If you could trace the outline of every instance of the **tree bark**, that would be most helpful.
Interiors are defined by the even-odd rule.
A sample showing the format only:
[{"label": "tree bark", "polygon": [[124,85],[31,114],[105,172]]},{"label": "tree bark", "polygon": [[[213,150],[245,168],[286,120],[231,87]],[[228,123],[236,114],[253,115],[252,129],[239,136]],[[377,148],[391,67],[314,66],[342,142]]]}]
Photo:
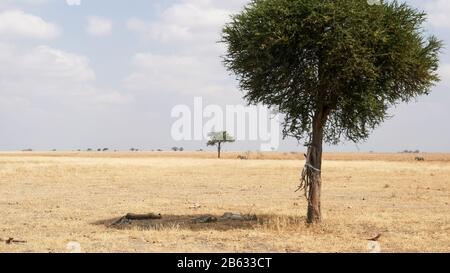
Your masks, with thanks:
[{"label": "tree bark", "polygon": [[128,213],[125,217],[126,219],[131,220],[147,220],[156,219],[160,219],[162,218],[161,214],[156,214],[152,213],[146,214],[140,214]]},{"label": "tree bark", "polygon": [[308,200],[308,205],[307,222],[311,224],[320,223],[322,219],[321,208],[321,197],[322,177],[321,179],[323,145],[324,133],[324,127],[328,114],[324,111],[320,110],[316,115],[313,121],[313,125],[312,140],[311,145],[308,152],[308,162],[313,168],[310,169],[310,186]]}]

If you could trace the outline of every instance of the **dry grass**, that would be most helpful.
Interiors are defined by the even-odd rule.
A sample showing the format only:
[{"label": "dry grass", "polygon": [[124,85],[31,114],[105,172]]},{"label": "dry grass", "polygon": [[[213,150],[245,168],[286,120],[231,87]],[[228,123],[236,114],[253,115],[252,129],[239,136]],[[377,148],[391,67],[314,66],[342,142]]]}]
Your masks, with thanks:
[{"label": "dry grass", "polygon": [[[65,252],[67,242],[78,241],[86,252],[367,252],[367,241],[373,234],[382,233],[381,246],[385,252],[450,252],[450,154],[425,154],[426,162],[414,162],[415,155],[391,154],[327,154],[324,169],[323,210],[325,220],[321,226],[307,227],[304,223],[306,201],[295,191],[303,154],[282,153],[250,154],[250,159],[260,159],[244,161],[235,159],[239,153],[227,153],[224,160],[214,159],[215,153],[186,153],[0,153],[0,238],[13,237],[28,243],[8,245],[0,242],[0,252]],[[136,227],[128,229],[114,229],[100,223],[129,212],[142,213],[155,212],[177,218],[205,214],[221,215],[228,211],[257,214],[261,219],[255,224],[235,225],[225,229],[215,225],[195,228],[174,223],[155,228]],[[196,203],[202,206],[197,209],[189,208]]]}]

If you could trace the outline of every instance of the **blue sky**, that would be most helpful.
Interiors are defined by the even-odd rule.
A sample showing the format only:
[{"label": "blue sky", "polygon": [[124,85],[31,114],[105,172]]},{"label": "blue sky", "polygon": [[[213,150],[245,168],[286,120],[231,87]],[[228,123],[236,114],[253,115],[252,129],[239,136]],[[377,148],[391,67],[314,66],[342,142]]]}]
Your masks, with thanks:
[{"label": "blue sky", "polygon": [[[0,150],[18,150],[29,148],[40,150],[67,150],[106,147],[125,150],[134,147],[146,150],[182,146],[192,150],[205,149],[205,141],[174,142],[170,134],[173,121],[170,110],[177,104],[193,105],[194,97],[202,96],[205,104],[231,105],[244,104],[235,81],[223,68],[220,57],[224,51],[223,45],[218,44],[220,29],[231,14],[240,10],[247,0],[188,0],[156,1],[82,0],[80,5],[68,5],[69,0],[0,0],[0,125]],[[450,57],[446,48],[443,53],[440,73],[442,78],[429,97],[420,98],[418,103],[400,106],[393,110],[394,117],[376,130],[367,142],[358,145],[347,143],[326,149],[330,151],[388,151],[395,152],[405,149],[418,149],[431,152],[450,152],[450,92]],[[411,1],[407,3],[429,12],[429,20],[425,28],[444,41],[446,45],[450,45],[450,1],[442,0]],[[241,142],[231,145],[229,150],[256,150],[260,145],[256,142]],[[281,142],[280,150],[288,151],[303,149],[290,139]]]}]

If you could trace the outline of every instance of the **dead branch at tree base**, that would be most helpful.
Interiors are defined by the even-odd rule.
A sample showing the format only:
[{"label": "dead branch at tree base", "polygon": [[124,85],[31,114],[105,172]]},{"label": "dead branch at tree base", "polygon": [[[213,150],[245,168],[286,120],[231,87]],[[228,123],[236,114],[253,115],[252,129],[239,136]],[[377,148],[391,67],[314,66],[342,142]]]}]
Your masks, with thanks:
[{"label": "dead branch at tree base", "polygon": [[9,245],[9,244],[16,243],[26,243],[28,242],[23,240],[19,240],[9,237],[11,238],[4,239],[0,238],[0,242],[4,242]]},{"label": "dead branch at tree base", "polygon": [[162,215],[160,214],[148,213],[150,214],[139,214],[129,213],[127,214],[111,224],[108,226],[112,226],[116,225],[129,221],[138,221],[151,220],[155,220],[162,219]]},{"label": "dead branch at tree base", "polygon": [[126,219],[131,220],[147,220],[162,219],[162,218],[161,214],[156,214],[152,213],[146,214],[138,214],[128,213],[125,217]]}]

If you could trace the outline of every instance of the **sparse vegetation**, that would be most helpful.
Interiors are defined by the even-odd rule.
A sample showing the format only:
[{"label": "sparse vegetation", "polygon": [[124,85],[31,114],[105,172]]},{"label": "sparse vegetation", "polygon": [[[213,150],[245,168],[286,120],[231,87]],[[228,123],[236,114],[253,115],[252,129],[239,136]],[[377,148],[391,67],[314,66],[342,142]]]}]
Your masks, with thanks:
[{"label": "sparse vegetation", "polygon": [[417,154],[421,153],[420,150],[405,150],[400,153],[409,154]]},{"label": "sparse vegetation", "polygon": [[[428,154],[427,161],[417,165],[409,154],[324,154],[327,184],[323,194],[327,201],[324,222],[318,227],[305,226],[306,199],[299,199],[295,191],[299,160],[298,155],[278,153],[262,153],[263,158],[245,162],[235,160],[240,153],[223,153],[221,158],[228,159],[217,164],[216,153],[208,152],[167,154],[163,153],[57,153],[33,153],[0,153],[0,197],[0,211],[5,212],[0,223],[0,238],[15,238],[27,242],[8,245],[0,242],[0,252],[65,252],[67,243],[75,240],[81,244],[83,251],[90,252],[367,252],[367,238],[378,233],[384,233],[380,241],[383,252],[450,252],[450,229],[449,198],[450,154]],[[130,212],[146,214],[151,212],[160,213],[166,218],[192,218],[208,214],[218,217],[228,212],[257,215],[260,221],[249,226],[244,223],[224,229],[219,225],[210,224],[196,229],[168,223],[159,227],[114,229],[106,225]],[[201,199],[200,205],[190,208]]]}]

